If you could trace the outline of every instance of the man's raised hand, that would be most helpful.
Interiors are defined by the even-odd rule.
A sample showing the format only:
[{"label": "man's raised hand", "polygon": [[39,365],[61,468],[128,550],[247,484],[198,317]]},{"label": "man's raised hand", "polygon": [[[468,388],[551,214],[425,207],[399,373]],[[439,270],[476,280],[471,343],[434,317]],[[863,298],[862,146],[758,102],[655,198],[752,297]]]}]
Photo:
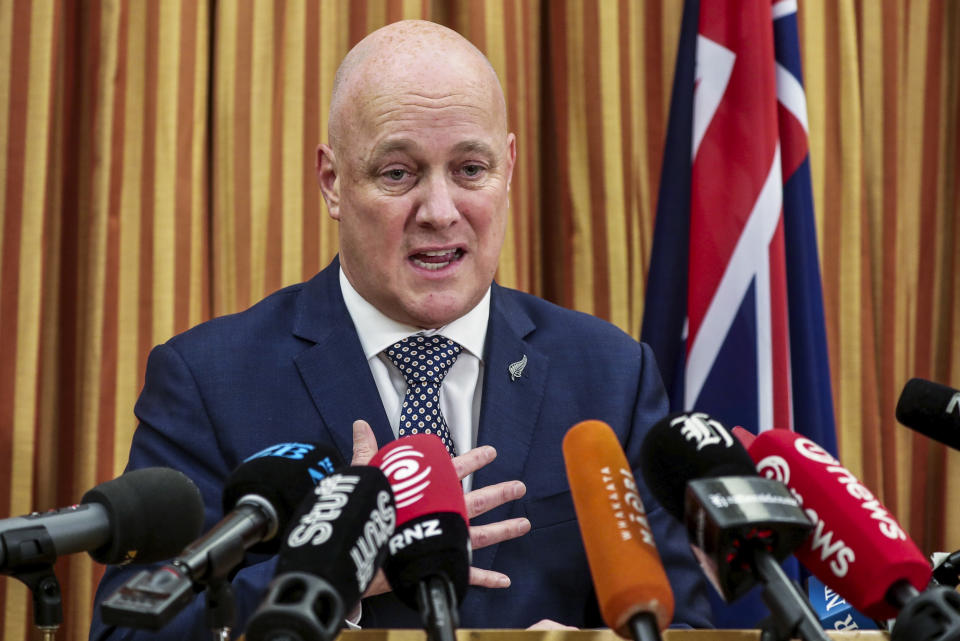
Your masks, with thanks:
[{"label": "man's raised hand", "polygon": [[[472,519],[507,502],[523,497],[526,490],[523,482],[507,481],[470,491],[464,495],[468,519]],[[527,518],[516,518],[483,525],[470,527],[471,543],[473,550],[521,536],[530,530],[530,524]],[[358,420],[353,423],[353,456],[350,465],[365,465],[371,460],[378,448],[373,430],[366,421]],[[496,456],[496,450],[490,446],[480,446],[452,459],[458,478],[462,479],[492,462]],[[470,567],[470,585],[492,588],[508,588],[511,582],[507,575],[498,572]],[[381,570],[373,580],[363,597],[387,592],[390,588]]]}]

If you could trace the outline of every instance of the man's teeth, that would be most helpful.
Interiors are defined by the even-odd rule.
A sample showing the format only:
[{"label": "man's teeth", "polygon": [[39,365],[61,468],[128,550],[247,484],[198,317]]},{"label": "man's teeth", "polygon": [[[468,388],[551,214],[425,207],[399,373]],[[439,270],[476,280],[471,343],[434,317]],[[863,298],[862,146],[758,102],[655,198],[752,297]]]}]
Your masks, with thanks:
[{"label": "man's teeth", "polygon": [[413,261],[418,267],[424,268],[428,270],[438,270],[443,268],[449,265],[452,261],[447,261],[440,263],[428,263],[414,258]]},{"label": "man's teeth", "polygon": [[[433,271],[439,270],[449,265],[460,256],[461,252],[458,248],[455,250],[443,250],[425,251],[411,257],[412,262],[419,267],[425,269]],[[416,256],[421,256],[434,258],[439,257],[447,257],[447,260],[440,262],[428,262],[420,259]]]}]

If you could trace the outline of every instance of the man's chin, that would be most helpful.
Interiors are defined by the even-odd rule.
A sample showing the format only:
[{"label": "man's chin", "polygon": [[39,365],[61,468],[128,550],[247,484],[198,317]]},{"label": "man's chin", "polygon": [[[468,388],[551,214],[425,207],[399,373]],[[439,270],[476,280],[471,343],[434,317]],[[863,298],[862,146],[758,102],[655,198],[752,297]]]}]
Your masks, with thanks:
[{"label": "man's chin", "polygon": [[431,293],[414,305],[408,306],[405,311],[412,324],[423,329],[435,329],[446,325],[463,316],[471,310],[476,303],[456,293],[449,294],[437,293]]}]

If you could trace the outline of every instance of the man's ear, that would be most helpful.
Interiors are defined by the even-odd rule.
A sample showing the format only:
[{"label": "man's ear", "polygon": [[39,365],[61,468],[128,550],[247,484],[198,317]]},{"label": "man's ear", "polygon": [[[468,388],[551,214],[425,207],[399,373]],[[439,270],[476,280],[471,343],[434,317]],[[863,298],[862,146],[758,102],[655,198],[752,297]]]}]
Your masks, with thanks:
[{"label": "man's ear", "polygon": [[516,159],[516,138],[514,134],[510,133],[507,138],[507,164],[508,162],[507,171],[507,191],[509,191],[512,180],[512,177]]},{"label": "man's ear", "polygon": [[319,185],[331,218],[339,221],[340,217],[339,208],[339,191],[340,183],[335,155],[332,149],[327,144],[321,144],[317,147],[315,168]]}]

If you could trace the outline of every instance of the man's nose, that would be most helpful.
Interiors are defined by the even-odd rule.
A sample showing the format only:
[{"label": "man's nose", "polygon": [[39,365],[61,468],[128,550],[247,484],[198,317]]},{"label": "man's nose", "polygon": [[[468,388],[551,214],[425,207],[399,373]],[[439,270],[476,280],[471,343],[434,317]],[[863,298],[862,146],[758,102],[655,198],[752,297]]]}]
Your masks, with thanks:
[{"label": "man's nose", "polygon": [[454,198],[454,190],[444,175],[434,175],[425,184],[426,190],[424,194],[417,213],[416,219],[419,224],[431,226],[437,228],[446,228],[453,224],[461,217]]}]

